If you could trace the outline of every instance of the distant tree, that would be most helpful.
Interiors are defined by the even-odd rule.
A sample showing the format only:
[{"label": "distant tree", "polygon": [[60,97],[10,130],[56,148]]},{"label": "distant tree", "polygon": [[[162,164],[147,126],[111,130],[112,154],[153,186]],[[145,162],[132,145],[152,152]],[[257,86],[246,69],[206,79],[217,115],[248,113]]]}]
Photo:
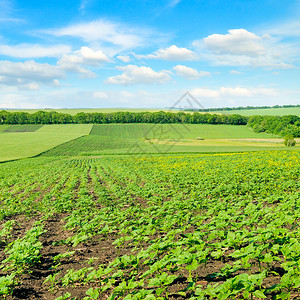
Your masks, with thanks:
[{"label": "distant tree", "polygon": [[296,142],[293,136],[286,136],[284,142],[285,146],[292,147],[296,145]]}]

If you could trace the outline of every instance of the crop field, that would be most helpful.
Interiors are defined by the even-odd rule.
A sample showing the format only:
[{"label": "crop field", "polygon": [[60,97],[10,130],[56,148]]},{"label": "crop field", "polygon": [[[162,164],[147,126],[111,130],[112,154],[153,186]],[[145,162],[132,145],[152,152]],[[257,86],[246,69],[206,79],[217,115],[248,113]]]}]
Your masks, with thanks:
[{"label": "crop field", "polygon": [[[191,124],[187,125],[177,124],[105,124],[101,125],[94,125],[89,136],[84,136],[80,138],[58,146],[42,154],[47,156],[90,155],[128,153],[149,153],[180,152],[228,152],[241,151],[270,150],[283,149],[283,144],[282,140],[272,140],[277,137],[271,134],[259,133],[255,133],[247,126],[221,125]],[[199,136],[206,140],[198,140]]]},{"label": "crop field", "polygon": [[44,126],[42,125],[1,125],[0,128],[0,133],[5,132],[34,132]]},{"label": "crop field", "polygon": [[0,294],[9,299],[300,299],[300,233],[299,229],[300,207],[300,153],[296,151],[217,154],[106,156],[96,158],[40,157],[11,162],[0,165],[0,220],[0,254],[1,258],[0,279]]},{"label": "crop field", "polygon": [[38,125],[0,125],[0,162],[28,157],[40,154],[40,153],[48,150],[56,146],[67,142],[88,134],[93,126],[91,125],[84,125],[75,124],[71,125],[46,125],[42,126]]},{"label": "crop field", "polygon": [[[275,143],[271,140],[278,137],[270,134],[260,133],[254,133],[251,128],[246,126],[224,125],[190,124],[106,124],[99,125],[86,124],[70,124],[66,125],[0,125],[0,162],[6,161],[39,155],[53,156],[84,155],[140,153],[151,153],[176,152],[227,152],[244,151],[267,150],[275,150],[282,149],[283,145],[282,141]],[[206,140],[198,140],[203,138]],[[264,143],[260,142],[264,139]]]}]

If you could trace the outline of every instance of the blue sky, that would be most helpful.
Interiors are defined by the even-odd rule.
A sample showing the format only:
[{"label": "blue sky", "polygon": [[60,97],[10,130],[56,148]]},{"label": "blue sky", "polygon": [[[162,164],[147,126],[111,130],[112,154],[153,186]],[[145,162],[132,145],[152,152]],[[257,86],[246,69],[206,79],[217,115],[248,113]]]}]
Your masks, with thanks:
[{"label": "blue sky", "polygon": [[25,108],[134,107],[170,107],[188,90],[206,107],[245,106],[300,104],[300,20],[300,1],[258,0],[245,1],[211,0],[153,0],[135,1],[88,0],[42,1],[0,0],[0,108]]}]

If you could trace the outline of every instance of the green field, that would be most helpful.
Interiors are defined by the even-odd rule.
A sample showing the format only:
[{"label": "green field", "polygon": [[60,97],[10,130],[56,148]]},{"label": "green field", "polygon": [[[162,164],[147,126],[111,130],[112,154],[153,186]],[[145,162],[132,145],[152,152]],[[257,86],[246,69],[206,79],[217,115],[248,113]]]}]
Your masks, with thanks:
[{"label": "green field", "polygon": [[232,114],[238,114],[247,116],[258,115],[265,115],[276,116],[291,115],[295,115],[300,116],[300,107],[294,107],[292,108],[279,108],[259,109],[239,110],[218,111],[212,112],[210,113]]},{"label": "green field", "polygon": [[202,137],[206,139],[218,139],[225,138],[223,139],[238,138],[273,138],[273,135],[262,133],[254,133],[252,129],[246,126],[224,125],[191,124],[105,124],[101,125],[94,125],[90,135],[109,136],[116,136],[123,138],[156,138],[160,137],[164,139],[171,138],[175,138],[194,139],[198,137]]},{"label": "green field", "polygon": [[[37,155],[56,146],[88,134],[93,126],[91,125],[81,125],[76,124],[72,125],[45,125],[33,132],[4,132],[13,126],[1,125],[0,128],[0,161],[4,161],[18,159]],[[18,131],[22,131],[21,127],[27,128],[35,125],[17,125]]]},{"label": "green field", "polygon": [[[45,156],[88,155],[115,154],[153,153],[184,152],[231,152],[246,151],[269,150],[280,150],[284,149],[283,140],[273,135],[262,133],[254,133],[251,128],[245,126],[223,125],[189,124],[187,125],[177,124],[106,124],[102,125],[94,125],[89,136],[85,136],[56,147],[44,153]],[[199,136],[205,140],[198,140]],[[299,150],[299,145],[295,147]]]},{"label": "green field", "polygon": [[0,133],[7,132],[34,132],[44,126],[42,125],[33,125],[29,124],[31,125],[1,125],[0,128]]},{"label": "green field", "polygon": [[87,300],[98,299],[158,299],[162,300],[189,299],[195,300],[208,299],[299,299],[300,257],[300,241],[299,220],[300,212],[299,175],[300,153],[296,151],[270,151],[253,153],[157,155],[105,156],[96,158],[44,157],[30,158],[0,165],[0,261],[0,294],[7,299],[83,299]]},{"label": "green field", "polygon": [[0,298],[12,300],[18,299],[89,300],[98,299],[123,300],[163,300],[190,299],[194,300],[261,299],[277,300],[286,299],[300,299],[300,234],[299,230],[300,206],[299,182],[300,138],[295,148],[284,147],[282,138],[264,133],[255,133],[248,126],[192,124],[114,124],[88,125],[71,124],[67,125],[0,125],[0,161],[16,160],[0,163]]},{"label": "green field", "polygon": [[[66,125],[0,125],[1,140],[0,151],[0,161],[4,161],[34,156],[41,154],[45,156],[63,156],[117,154],[152,153],[205,152],[230,152],[272,150],[285,150],[282,139],[276,136],[264,133],[254,133],[251,128],[246,126],[224,125],[190,124],[113,124],[91,125],[70,124]],[[294,149],[300,149],[299,141]]]}]

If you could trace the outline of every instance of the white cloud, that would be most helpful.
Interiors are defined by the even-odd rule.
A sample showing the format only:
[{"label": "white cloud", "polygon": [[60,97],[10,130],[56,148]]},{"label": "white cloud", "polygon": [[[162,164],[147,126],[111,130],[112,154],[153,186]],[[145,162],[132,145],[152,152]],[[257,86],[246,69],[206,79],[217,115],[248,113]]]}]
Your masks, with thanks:
[{"label": "white cloud", "polygon": [[[30,82],[32,83],[24,84],[23,83],[22,88],[30,90],[37,90],[41,87],[40,86],[39,84],[35,82]],[[54,81],[53,84],[54,85],[55,85]]]},{"label": "white cloud", "polygon": [[245,66],[275,68],[290,68],[292,67],[291,63],[293,55],[292,48],[287,45],[280,43],[275,39],[268,35],[259,36],[244,29],[235,29],[227,31],[230,33],[224,35],[218,34],[214,34],[207,37],[200,41],[195,41],[193,45],[197,47],[201,50],[203,59],[212,61],[213,65]]},{"label": "white cloud", "polygon": [[28,97],[24,95],[16,94],[8,93],[10,94],[2,94],[0,100],[0,108],[3,109],[17,109],[25,108],[32,109],[41,107],[39,105],[39,104],[32,103]]},{"label": "white cloud", "polygon": [[195,97],[208,98],[234,97],[242,97],[263,96],[273,96],[277,95],[277,94],[276,90],[272,89],[264,88],[257,88],[231,87],[220,87],[219,89],[215,89],[197,88],[193,89],[191,92]]},{"label": "white cloud", "polygon": [[189,61],[194,60],[197,58],[195,53],[192,51],[186,48],[182,48],[175,46],[177,45],[173,45],[169,47],[164,49],[160,49],[153,53],[154,54],[142,55],[137,55],[138,58],[151,59],[159,59],[173,61]]},{"label": "white cloud", "polygon": [[205,98],[218,98],[220,94],[218,90],[214,90],[205,88],[196,88],[192,90],[191,89],[191,94],[196,97]]},{"label": "white cloud", "polygon": [[117,59],[121,60],[123,62],[128,63],[132,60],[131,59],[128,55],[120,55],[116,57],[118,58]]},{"label": "white cloud", "polygon": [[71,63],[88,65],[93,66],[97,66],[101,63],[110,61],[109,59],[101,50],[95,51],[88,47],[81,47],[80,50],[74,51],[73,53],[75,54],[67,55],[63,56],[60,62]]},{"label": "white cloud", "polygon": [[64,70],[71,72],[80,73],[85,77],[95,77],[95,74],[91,71],[83,68],[82,66],[99,67],[102,63],[111,61],[101,50],[95,51],[87,47],[81,47],[81,49],[73,52],[73,54],[66,54],[58,61],[58,65]]},{"label": "white cloud", "polygon": [[179,77],[180,76],[181,76],[188,79],[195,79],[206,76],[210,76],[211,75],[210,72],[201,71],[199,72],[198,70],[182,65],[178,65],[174,67],[173,68],[173,69]]},{"label": "white cloud", "polygon": [[244,29],[235,29],[227,31],[230,33],[224,35],[218,34],[214,34],[207,37],[203,39],[205,45],[208,49],[214,53],[219,54],[244,55],[249,56],[254,56],[261,55],[265,54],[265,49],[261,42],[265,37],[260,37]]},{"label": "white cloud", "polygon": [[127,26],[123,24],[115,23],[105,20],[98,20],[86,23],[81,23],[61,28],[50,30],[45,31],[46,33],[51,34],[58,37],[67,36],[78,38],[88,42],[102,42],[111,44],[116,45],[124,49],[133,48],[138,46],[142,43],[143,39],[142,35],[136,30],[132,29]]},{"label": "white cloud", "polygon": [[127,65],[129,66],[117,67],[117,69],[124,72],[120,75],[109,77],[106,81],[106,83],[111,84],[125,85],[142,84],[161,84],[171,79],[171,78],[166,71],[161,71],[157,72],[149,67],[141,66],[141,67],[134,65]]},{"label": "white cloud", "polygon": [[4,61],[0,61],[0,85],[6,85],[15,86],[20,88],[31,89],[37,89],[40,83],[41,84],[53,85],[57,86],[59,79],[64,77],[64,73],[59,67],[50,65],[45,63],[43,64],[37,63],[33,61],[19,62]]},{"label": "white cloud", "polygon": [[7,56],[18,58],[31,58],[52,57],[59,57],[65,54],[70,52],[70,46],[66,45],[44,46],[36,44],[22,44],[14,46],[4,45],[0,45],[0,54]]},{"label": "white cloud", "polygon": [[[128,88],[124,89],[111,90],[83,90],[79,88],[62,88],[49,91],[41,89],[37,91],[18,91],[12,87],[5,87],[0,90],[0,108],[42,108],[49,107],[54,108],[73,107],[81,107],[90,108],[97,107],[110,108],[115,107],[140,108],[162,108],[171,107],[174,103],[174,99],[179,99],[186,91],[186,89],[170,90],[163,92],[156,91],[151,87],[147,89],[133,91]],[[299,104],[299,100],[300,90],[277,90],[269,89],[261,90],[261,87],[242,87],[251,92],[240,91],[234,87],[226,87],[221,92],[221,88],[209,89],[190,89],[190,91],[204,107],[216,107],[257,105],[258,106],[262,104],[269,105]],[[98,95],[104,97],[92,97],[96,92],[102,92]],[[208,95],[209,97],[204,97],[204,94]],[[86,100],[83,104],[82,99]],[[245,97],[240,95],[246,94]],[[107,99],[104,94],[107,94]],[[231,96],[235,94],[238,96]]]},{"label": "white cloud", "polygon": [[236,75],[243,74],[239,71],[235,70],[231,70],[230,73],[231,74]]}]

